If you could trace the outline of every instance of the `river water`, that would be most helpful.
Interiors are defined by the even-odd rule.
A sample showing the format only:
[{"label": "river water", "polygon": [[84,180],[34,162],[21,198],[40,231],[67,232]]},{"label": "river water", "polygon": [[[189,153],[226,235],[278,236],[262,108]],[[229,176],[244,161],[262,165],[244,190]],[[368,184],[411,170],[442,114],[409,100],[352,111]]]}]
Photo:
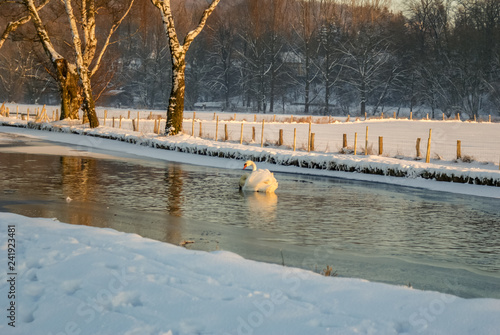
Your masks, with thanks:
[{"label": "river water", "polygon": [[[36,217],[52,217],[67,223],[111,228],[174,244],[189,240],[188,248],[209,251],[220,249],[232,251],[250,259],[300,267],[319,272],[329,265],[342,277],[354,277],[400,285],[411,285],[418,289],[435,290],[465,297],[500,297],[500,213],[497,199],[468,196],[374,183],[288,174],[275,174],[280,184],[276,194],[270,195],[240,192],[237,185],[242,171],[204,167],[147,159],[136,156],[93,151],[65,146],[70,154],[58,155],[35,154],[37,148],[54,144],[26,138],[16,137],[0,143],[0,210]],[[68,195],[73,201],[66,202]]]}]

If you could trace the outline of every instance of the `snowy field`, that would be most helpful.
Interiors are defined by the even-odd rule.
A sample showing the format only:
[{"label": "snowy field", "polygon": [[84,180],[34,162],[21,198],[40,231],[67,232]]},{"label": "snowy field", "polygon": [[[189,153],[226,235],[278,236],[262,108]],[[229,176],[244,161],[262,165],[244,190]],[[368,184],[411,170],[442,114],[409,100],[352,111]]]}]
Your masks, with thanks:
[{"label": "snowy field", "polygon": [[[304,270],[246,260],[233,253],[218,251],[210,253],[195,251],[107,229],[68,225],[54,220],[31,218],[0,212],[0,223],[3,234],[1,248],[2,259],[7,260],[7,233],[9,228],[15,242],[15,275],[9,275],[4,269],[0,274],[0,292],[4,313],[0,328],[2,334],[198,334],[498,334],[500,327],[500,299],[464,299],[442,293],[421,291],[404,286],[394,286],[355,279],[328,277]],[[15,292],[15,300],[7,297]],[[7,324],[14,321],[15,328]]]},{"label": "snowy field", "polygon": [[[365,153],[366,128],[368,127],[368,152],[373,155],[378,155],[379,137],[383,137],[383,152],[381,156],[412,160],[416,158],[416,138],[421,138],[421,155],[425,158],[429,130],[432,129],[431,152],[431,159],[437,161],[456,161],[457,140],[461,141],[462,156],[474,160],[473,166],[479,165],[490,169],[489,165],[496,165],[497,171],[500,160],[500,122],[488,122],[488,115],[477,122],[451,120],[443,121],[440,116],[437,120],[422,120],[415,117],[411,122],[407,116],[394,119],[392,113],[387,113],[384,119],[368,119],[352,117],[346,123],[346,116],[334,117],[312,116],[311,132],[315,134],[315,151],[323,153],[338,153],[343,147],[343,134],[347,134],[348,148],[353,149],[355,132],[358,136],[357,147],[358,156]],[[224,140],[226,124],[230,142],[240,143],[242,123],[243,125],[243,143],[260,147],[262,135],[262,120],[265,120],[263,141],[270,146],[275,146],[279,137],[279,130],[283,129],[283,149],[292,149],[294,128],[297,129],[296,150],[307,150],[309,126],[309,116],[299,115],[280,115],[231,113],[199,111],[194,112],[186,111],[184,115],[184,134],[192,135],[194,114],[194,135],[198,138],[200,134],[200,122],[202,130],[202,138],[214,140],[216,131],[216,118],[219,118],[217,137],[218,141]],[[165,111],[146,111],[106,108],[101,107],[96,110],[102,126],[112,128],[114,116],[114,127],[118,129],[122,116],[121,129],[132,130],[132,120],[140,118],[138,133],[145,135],[153,133],[155,121],[147,118],[163,117],[160,129],[165,129]],[[40,110],[43,106],[35,105],[4,104],[9,108],[11,117],[26,115],[29,110],[33,122],[35,110]],[[52,118],[58,106],[47,106],[47,117]],[[255,128],[255,142],[252,142],[252,128]],[[104,123],[105,110],[107,119]],[[499,121],[493,117],[492,121]]]}]

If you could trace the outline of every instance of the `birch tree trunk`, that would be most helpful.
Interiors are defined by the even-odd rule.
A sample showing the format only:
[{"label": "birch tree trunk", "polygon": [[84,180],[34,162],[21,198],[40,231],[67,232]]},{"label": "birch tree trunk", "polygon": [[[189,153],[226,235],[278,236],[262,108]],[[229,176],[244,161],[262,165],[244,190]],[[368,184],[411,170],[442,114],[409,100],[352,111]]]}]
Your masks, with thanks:
[{"label": "birch tree trunk", "polygon": [[[83,52],[82,45],[71,3],[71,0],[64,0],[65,5],[73,38],[73,42],[76,53],[77,70],[83,87],[83,95],[84,99],[82,107],[83,113],[88,118],[91,128],[95,128],[99,126],[99,122],[95,110],[95,104],[92,91],[87,58],[84,62],[84,57],[92,59],[95,49],[96,41],[95,36],[89,35],[95,32],[91,30],[95,29],[95,10],[91,7],[89,8],[82,6],[83,17],[91,19],[83,24],[89,24],[90,29],[84,26],[84,32],[86,40],[85,52]],[[88,56],[90,52],[92,55]],[[89,3],[93,3],[91,0]]]},{"label": "birch tree trunk", "polygon": [[182,131],[182,127],[185,93],[185,80],[186,54],[193,40],[197,37],[204,27],[208,18],[221,0],[213,0],[209,7],[203,13],[197,27],[189,32],[185,37],[182,45],[180,43],[175,26],[171,8],[170,0],[150,0],[158,9],[162,17],[164,28],[169,40],[169,49],[171,54],[172,68],[172,85],[167,113],[167,121],[165,131],[167,135],[175,135]]},{"label": "birch tree trunk", "polygon": [[80,84],[78,74],[75,65],[70,63],[65,59],[60,59],[55,62],[57,81],[61,101],[61,111],[60,120],[63,120],[67,118],[72,119],[78,119],[79,117],[78,112],[83,101],[82,88]]},{"label": "birch tree trunk", "polygon": [[67,118],[74,119],[78,119],[78,111],[83,100],[81,87],[78,81],[78,76],[75,65],[70,63],[61,55],[55,50],[51,41],[48,33],[39,15],[39,10],[49,1],[44,1],[40,6],[36,7],[33,0],[24,0],[23,2],[33,22],[38,36],[46,54],[49,58],[55,70],[55,78],[58,84],[61,101],[61,120]]},{"label": "birch tree trunk", "polygon": [[179,133],[182,129],[185,94],[185,52],[182,52],[172,56],[172,83],[167,112],[167,122],[165,132],[168,135],[174,135]]}]

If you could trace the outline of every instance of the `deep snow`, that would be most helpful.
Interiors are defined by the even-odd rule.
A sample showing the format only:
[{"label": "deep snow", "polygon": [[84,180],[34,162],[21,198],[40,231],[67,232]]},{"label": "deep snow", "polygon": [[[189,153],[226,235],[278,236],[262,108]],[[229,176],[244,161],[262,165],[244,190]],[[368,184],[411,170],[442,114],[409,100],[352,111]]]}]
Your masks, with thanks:
[{"label": "deep snow", "polygon": [[[500,299],[464,299],[441,293],[420,291],[404,286],[394,286],[355,279],[327,277],[304,270],[246,260],[231,252],[217,251],[210,253],[187,250],[183,248],[108,229],[68,225],[49,219],[29,218],[13,214],[0,213],[2,259],[7,260],[7,226],[15,226],[16,252],[15,300],[16,312],[15,328],[8,326],[6,307],[0,329],[1,334],[270,334],[497,334],[500,327]],[[8,305],[7,296],[12,287],[5,269],[0,273],[0,293],[4,307]]]}]

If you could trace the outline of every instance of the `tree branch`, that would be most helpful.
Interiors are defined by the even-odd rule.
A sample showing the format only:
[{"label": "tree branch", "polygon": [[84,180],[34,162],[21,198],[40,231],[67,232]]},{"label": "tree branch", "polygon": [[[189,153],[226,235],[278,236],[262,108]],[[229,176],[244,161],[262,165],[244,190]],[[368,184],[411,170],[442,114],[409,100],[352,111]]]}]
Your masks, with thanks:
[{"label": "tree branch", "polygon": [[213,0],[210,6],[204,11],[202,16],[198,25],[195,29],[191,31],[185,36],[183,44],[184,51],[187,52],[191,44],[196,37],[197,37],[204,27],[208,18],[215,9],[218,4],[221,0]]},{"label": "tree branch", "polygon": [[[4,43],[7,39],[10,33],[14,32],[18,27],[30,21],[32,16],[28,15],[24,17],[23,17],[16,21],[9,22],[6,28],[0,38],[0,48],[2,47]],[[45,0],[35,9],[38,11],[42,9],[50,0]]]},{"label": "tree branch", "polygon": [[34,0],[23,0],[24,3],[30,15],[33,20],[38,35],[40,39],[45,51],[49,57],[52,63],[54,63],[59,59],[63,59],[63,57],[54,49],[53,45],[50,40],[49,36],[41,19],[38,12],[39,8],[34,6]]},{"label": "tree branch", "polygon": [[99,67],[104,54],[107,49],[107,47],[111,44],[110,41],[111,38],[114,33],[118,28],[130,11],[135,0],[131,0],[129,6],[122,17],[117,21],[113,24],[108,35],[103,47],[102,47],[101,51],[93,68],[88,75],[92,76],[96,73]]}]

